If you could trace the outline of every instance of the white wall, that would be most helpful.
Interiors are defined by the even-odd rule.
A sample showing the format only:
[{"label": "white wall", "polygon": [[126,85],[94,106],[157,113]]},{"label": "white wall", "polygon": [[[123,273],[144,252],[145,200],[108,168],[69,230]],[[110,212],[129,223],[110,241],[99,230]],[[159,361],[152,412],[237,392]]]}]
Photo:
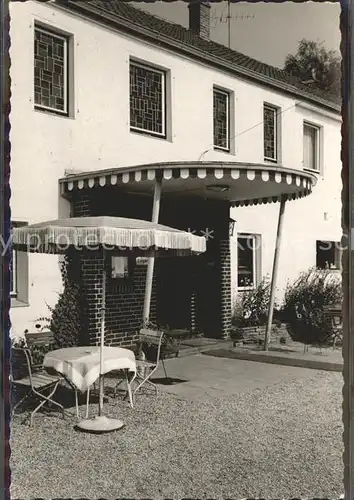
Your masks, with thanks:
[{"label": "white wall", "polygon": [[[263,162],[262,102],[267,101],[282,108],[282,165],[291,168],[302,168],[302,120],[307,112],[294,107],[295,100],[272,91],[234,78],[226,74],[166,51],[55,9],[50,5],[28,1],[23,3],[11,2],[11,73],[12,85],[11,140],[12,144],[11,173],[12,196],[11,203],[13,220],[33,222],[58,217],[61,203],[60,215],[67,214],[69,209],[65,201],[59,199],[57,180],[69,169],[78,172],[162,161],[198,160],[204,151],[203,160]],[[322,238],[337,239],[340,233],[340,123],[310,112],[311,121],[317,121],[325,126],[325,176],[310,199],[288,202],[280,273],[282,282],[292,273],[314,263],[314,246],[309,240]],[[72,119],[33,110],[33,32],[35,20],[73,35],[74,70],[72,79],[75,115]],[[129,132],[129,57],[134,57],[169,70],[171,77],[172,136],[170,141]],[[45,301],[53,304],[61,287],[57,256],[30,256],[30,306],[25,308],[13,308],[11,316],[15,333],[24,330],[29,322],[46,313]],[[213,85],[219,85],[235,93],[235,156],[212,150],[212,95]],[[240,231],[263,233],[264,272],[270,269],[278,205],[233,210]],[[305,239],[294,252],[291,245],[296,238]],[[327,223],[322,217],[325,210],[332,215]],[[287,246],[291,249],[292,258],[290,267]]]},{"label": "white wall", "polygon": [[[342,186],[340,152],[341,144],[340,121],[332,119],[320,113],[311,112],[300,107],[296,107],[288,116],[289,129],[284,126],[284,142],[293,140],[293,144],[285,154],[290,152],[301,165],[298,155],[302,155],[301,140],[297,131],[301,133],[303,120],[310,121],[323,127],[323,152],[322,175],[318,176],[317,184],[311,195],[306,198],[287,202],[285,208],[278,276],[278,301],[282,301],[284,289],[288,280],[292,281],[298,277],[299,273],[315,265],[316,261],[316,240],[340,241],[342,236],[341,225],[341,192]],[[235,235],[232,241],[233,291],[236,296],[237,247],[236,232],[255,233],[262,233],[262,275],[271,274],[272,270],[279,209],[279,203],[259,206],[236,208],[231,209],[231,216],[238,221],[235,227]]]}]

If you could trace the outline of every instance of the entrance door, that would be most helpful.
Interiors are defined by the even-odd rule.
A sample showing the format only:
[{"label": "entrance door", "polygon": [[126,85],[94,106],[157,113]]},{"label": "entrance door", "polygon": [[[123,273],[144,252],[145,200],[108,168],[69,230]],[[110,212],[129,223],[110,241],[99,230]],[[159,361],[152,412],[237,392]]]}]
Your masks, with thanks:
[{"label": "entrance door", "polygon": [[215,262],[205,262],[203,266],[202,272],[199,273],[197,299],[197,320],[201,333],[203,333],[205,337],[216,338],[221,334],[218,330],[220,327],[220,296],[219,273],[219,269]]},{"label": "entrance door", "polygon": [[171,329],[185,329],[190,330],[191,326],[191,316],[190,312],[191,294],[189,267],[189,258],[169,258],[169,259],[159,259],[159,268],[156,277],[156,300],[157,320],[160,325],[167,326]]}]

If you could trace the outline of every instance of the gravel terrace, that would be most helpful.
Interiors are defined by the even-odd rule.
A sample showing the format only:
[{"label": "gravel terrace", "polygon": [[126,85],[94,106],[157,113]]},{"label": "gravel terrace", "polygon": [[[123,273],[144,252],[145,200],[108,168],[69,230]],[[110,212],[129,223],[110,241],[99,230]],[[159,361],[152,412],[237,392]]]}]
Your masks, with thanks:
[{"label": "gravel terrace", "polygon": [[164,391],[158,396],[142,394],[136,400],[136,407],[132,410],[127,403],[122,401],[106,403],[107,414],[122,418],[126,426],[116,433],[97,435],[79,433],[73,429],[74,419],[63,419],[55,414],[37,414],[32,428],[21,424],[22,415],[16,416],[12,424],[11,446],[12,498],[104,498],[108,500],[116,498],[206,498],[300,498],[309,497],[338,498],[343,493],[342,436],[342,375],[338,373],[311,370],[307,378],[301,377],[259,388],[239,390],[235,394],[218,397],[211,396],[198,400],[183,400],[174,395]]}]

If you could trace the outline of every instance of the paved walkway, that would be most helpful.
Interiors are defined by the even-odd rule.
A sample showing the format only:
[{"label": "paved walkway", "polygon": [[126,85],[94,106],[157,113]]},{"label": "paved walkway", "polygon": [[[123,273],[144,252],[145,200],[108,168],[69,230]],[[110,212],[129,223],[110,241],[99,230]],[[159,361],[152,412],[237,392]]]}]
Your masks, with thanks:
[{"label": "paved walkway", "polygon": [[237,359],[290,366],[330,371],[342,372],[343,368],[343,361],[341,349],[336,349],[328,348],[320,350],[319,348],[310,347],[308,351],[304,353],[303,346],[292,345],[288,348],[280,347],[276,348],[272,347],[266,352],[260,348],[256,347],[222,348],[212,349],[203,354],[225,358]]},{"label": "paved walkway", "polygon": [[304,345],[297,342],[292,342],[285,345],[279,344],[270,344],[268,352],[263,351],[262,346],[250,345],[246,345],[239,347],[233,347],[233,342],[230,340],[221,340],[200,338],[182,342],[179,356],[182,357],[203,352],[205,354],[211,356],[275,364],[340,372],[343,370],[343,361],[341,348],[322,348],[309,346],[306,352],[304,352]]},{"label": "paved walkway", "polygon": [[166,370],[169,378],[167,382],[161,365],[152,380],[159,384],[159,389],[176,395],[182,399],[205,399],[211,396],[225,396],[274,385],[278,383],[298,379],[304,379],[313,375],[313,370],[301,368],[262,363],[253,363],[245,360],[221,358],[202,354],[198,354],[179,358],[173,358],[165,361]]}]

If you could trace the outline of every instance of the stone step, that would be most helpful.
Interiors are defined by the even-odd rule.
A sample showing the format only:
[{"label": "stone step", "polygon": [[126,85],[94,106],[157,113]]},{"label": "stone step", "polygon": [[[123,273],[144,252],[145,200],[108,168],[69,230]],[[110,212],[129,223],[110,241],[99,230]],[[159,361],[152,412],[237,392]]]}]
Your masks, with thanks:
[{"label": "stone step", "polygon": [[183,347],[181,346],[178,352],[178,357],[182,357],[194,355],[198,354],[200,352],[199,348],[195,347]]},{"label": "stone step", "polygon": [[232,340],[227,340],[207,339],[206,343],[195,346],[191,346],[184,344],[186,343],[181,344],[179,348],[178,357],[182,357],[191,355],[195,355],[201,353],[214,349],[226,349],[232,347]]},{"label": "stone step", "polygon": [[212,339],[200,337],[198,338],[194,338],[188,339],[181,341],[181,346],[198,347],[202,347],[210,345],[214,345],[218,343],[220,340],[216,339]]}]

